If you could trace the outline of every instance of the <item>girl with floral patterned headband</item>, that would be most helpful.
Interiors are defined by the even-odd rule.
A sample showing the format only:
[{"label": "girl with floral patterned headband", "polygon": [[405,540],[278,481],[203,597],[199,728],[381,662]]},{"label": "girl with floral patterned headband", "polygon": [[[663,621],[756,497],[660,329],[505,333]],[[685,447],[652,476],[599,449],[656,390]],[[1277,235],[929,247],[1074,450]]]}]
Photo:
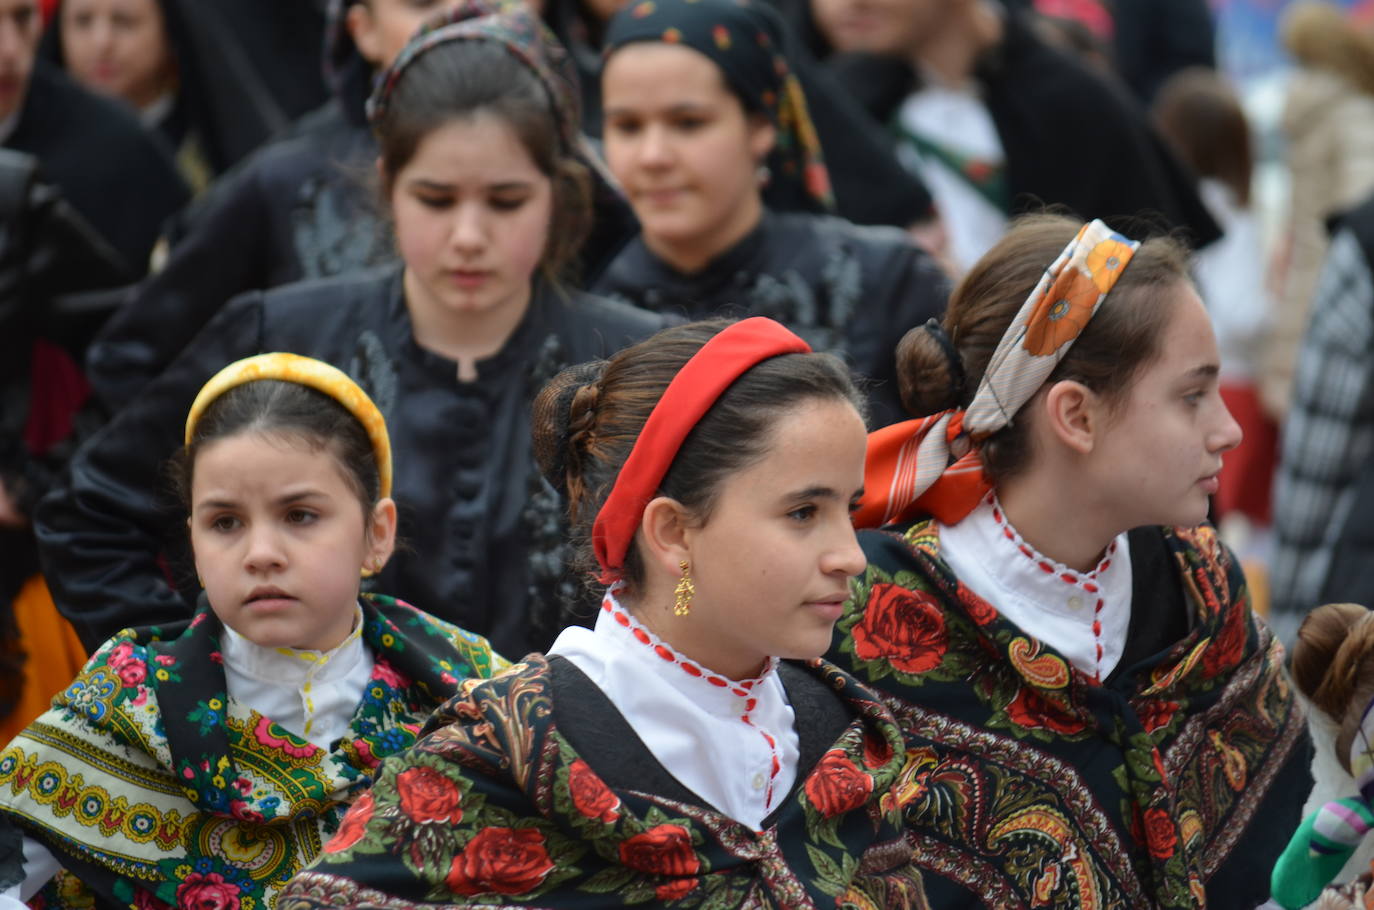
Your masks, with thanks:
[{"label": "girl with floral patterned headband", "polygon": [[899,375],[913,420],[871,433],[859,526],[869,564],[840,623],[831,658],[885,694],[905,733],[913,795],[904,809],[932,906],[1157,907],[1256,907],[1269,897],[1264,875],[1297,824],[1306,775],[1305,725],[1282,674],[1282,649],[1251,612],[1244,574],[1205,520],[1224,454],[1241,436],[1218,394],[1218,353],[1209,319],[1188,277],[1186,253],[1168,238],[1131,241],[1102,224],[1041,215],[1021,222],[964,277],[943,320],[909,331],[899,347]]},{"label": "girl with floral patterned headband", "polygon": [[861,401],[846,368],[770,319],[754,318],[735,323],[696,323],[666,330],[606,361],[575,366],[546,387],[537,404],[536,442],[550,481],[566,489],[585,562],[608,587],[594,629],[565,629],[546,657],[535,655],[491,683],[475,683],[436,714],[424,739],[389,768],[314,866],[290,885],[278,908],[478,906],[494,902],[544,908],[653,906],[737,908],[878,907],[903,910],[925,907],[895,795],[904,763],[900,733],[873,694],[816,657],[827,647],[851,577],[863,569],[849,514],[861,482],[864,441]]},{"label": "girl with floral patterned headband", "polygon": [[195,564],[204,589],[191,620],[124,631],[103,645],[50,709],[0,752],[0,838],[8,842],[0,868],[0,908],[38,897],[47,908],[104,905],[147,907],[267,907],[290,876],[314,857],[351,802],[366,790],[382,758],[411,744],[430,711],[456,692],[461,678],[489,675],[506,664],[485,641],[387,596],[359,593],[361,578],[381,571],[395,544],[396,517],[387,426],[370,398],[340,370],[310,358],[274,352],[233,363],[212,378],[197,398],[185,423],[185,447],[177,462]]}]

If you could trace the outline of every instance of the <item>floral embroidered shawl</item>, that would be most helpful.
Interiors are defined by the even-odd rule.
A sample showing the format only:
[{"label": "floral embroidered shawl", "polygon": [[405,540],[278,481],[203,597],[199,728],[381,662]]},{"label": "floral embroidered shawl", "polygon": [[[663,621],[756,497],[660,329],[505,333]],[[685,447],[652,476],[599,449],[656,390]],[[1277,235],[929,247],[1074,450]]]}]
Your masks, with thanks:
[{"label": "floral embroidered shawl", "polygon": [[249,910],[269,908],[277,890],[316,854],[356,795],[367,788],[382,758],[411,746],[430,711],[457,691],[462,678],[489,675],[507,664],[480,638],[386,596],[363,595],[363,638],[376,660],[372,677],[346,735],[329,751],[297,737],[228,695],[218,641],[223,628],[206,604],[186,623],[122,632],[102,646],[52,707],[0,752],[0,813],[52,850],[66,870],[41,894],[45,906],[91,906],[87,887],[106,902],[143,908],[174,905]]},{"label": "floral embroidered shawl", "polygon": [[[1030,637],[958,582],[941,557],[936,524],[925,519],[898,533],[860,533],[870,563],[840,624],[832,658],[882,693],[904,731],[910,765],[901,797],[932,907],[1011,906],[1063,908],[1254,907],[1268,898],[1268,872],[1297,824],[1308,787],[1305,723],[1281,669],[1283,650],[1268,628],[1252,614],[1243,573],[1210,527],[1155,530],[1156,564],[1132,566],[1155,577],[1139,577],[1133,610],[1186,609],[1192,618],[1184,639],[1096,684],[1053,649]],[[1140,597],[1141,583],[1157,596]]]},{"label": "floral embroidered shawl", "polygon": [[594,767],[595,756],[575,750],[557,722],[579,714],[555,714],[555,677],[548,662],[534,654],[514,670],[488,682],[464,685],[462,693],[437,713],[423,739],[404,756],[386,764],[372,791],[357,802],[317,862],[286,887],[277,910],[335,907],[405,908],[492,905],[549,908],[651,906],[730,908],[926,908],[893,790],[903,766],[900,732],[875,697],[844,673],[817,661],[803,670],[839,696],[848,725],[759,832],[711,809],[628,788],[611,788]]}]

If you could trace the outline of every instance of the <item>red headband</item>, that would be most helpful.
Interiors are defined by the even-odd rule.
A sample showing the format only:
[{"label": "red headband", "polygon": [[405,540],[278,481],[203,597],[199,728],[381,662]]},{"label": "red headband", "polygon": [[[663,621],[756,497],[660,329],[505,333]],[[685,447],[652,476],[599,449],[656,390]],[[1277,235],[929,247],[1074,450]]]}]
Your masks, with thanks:
[{"label": "red headband", "polygon": [[687,435],[717,400],[743,374],[762,361],[787,353],[809,353],[811,346],[783,326],[767,317],[750,317],[726,328],[709,340],[677,373],[649,416],[594,523],[592,534],[595,553],[602,571],[601,581],[608,584],[620,578],[627,550],[642,519],[644,508],[653,498]]}]

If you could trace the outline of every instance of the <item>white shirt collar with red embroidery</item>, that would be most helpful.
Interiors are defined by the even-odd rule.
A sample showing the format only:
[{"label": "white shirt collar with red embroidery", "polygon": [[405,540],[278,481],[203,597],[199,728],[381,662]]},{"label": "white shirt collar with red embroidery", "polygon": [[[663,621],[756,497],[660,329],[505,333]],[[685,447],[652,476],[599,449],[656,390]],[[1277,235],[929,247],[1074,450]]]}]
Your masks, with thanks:
[{"label": "white shirt collar with red embroidery", "polygon": [[1123,532],[1111,542],[1094,570],[1082,574],[1041,554],[1025,540],[1008,521],[994,493],[990,493],[976,509],[955,526],[938,525],[941,556],[964,585],[1026,633],[1054,648],[1090,678],[1100,681],[1109,675],[1122,656],[1131,616],[1132,576],[1127,535]]},{"label": "white shirt collar with red embroidery", "polygon": [[602,690],[662,765],[692,791],[729,816],[754,828],[776,807],[795,781],[799,747],[795,716],[777,672],[777,660],[770,658],[759,677],[736,681],[714,673],[681,654],[638,622],[616,599],[614,586],[606,595],[593,630],[575,626],[564,630],[548,652],[571,660]]}]

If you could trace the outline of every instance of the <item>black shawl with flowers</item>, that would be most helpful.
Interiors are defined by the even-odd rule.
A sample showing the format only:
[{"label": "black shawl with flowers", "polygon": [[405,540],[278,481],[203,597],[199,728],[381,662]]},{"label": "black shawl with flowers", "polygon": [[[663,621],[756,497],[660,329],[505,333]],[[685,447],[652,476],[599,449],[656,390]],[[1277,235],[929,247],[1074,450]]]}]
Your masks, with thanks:
[{"label": "black shawl with flowers", "polygon": [[[382,758],[411,746],[432,710],[456,692],[461,678],[489,676],[506,664],[484,640],[389,597],[364,594],[362,639],[374,657],[374,672],[344,736],[328,750],[306,742],[227,694],[219,642],[222,626],[205,602],[190,621],[120,633],[101,647],[52,707],[0,752],[0,841],[15,838],[15,827],[48,846],[66,870],[41,893],[43,907],[90,907],[94,895],[103,906],[204,907],[225,910],[267,910],[281,885],[316,855],[323,840],[333,834],[349,802],[369,785]],[[0,863],[0,880],[17,881],[17,850]]]},{"label": "black shawl with flowers", "polygon": [[830,665],[784,665],[779,669],[796,713],[803,757],[796,787],[758,832],[721,814],[670,778],[601,692],[567,659],[532,656],[512,671],[484,683],[469,684],[432,719],[428,734],[406,754],[386,764],[370,794],[360,799],[314,865],[291,882],[276,905],[279,910],[337,907],[402,908],[489,905],[554,908],[642,905],[715,908],[926,908],[894,792],[904,763],[900,731],[873,694]]},{"label": "black shawl with flowers", "polygon": [[1268,873],[1296,826],[1310,784],[1305,723],[1281,669],[1283,650],[1268,628],[1252,614],[1243,573],[1211,529],[1141,529],[1131,535],[1134,585],[1131,634],[1119,669],[1099,685],[962,586],[941,558],[938,531],[928,519],[896,533],[860,533],[870,564],[838,629],[832,658],[882,693],[904,731],[911,764],[900,794],[932,907],[1014,906],[1064,908],[1255,907],[1268,897]]}]

